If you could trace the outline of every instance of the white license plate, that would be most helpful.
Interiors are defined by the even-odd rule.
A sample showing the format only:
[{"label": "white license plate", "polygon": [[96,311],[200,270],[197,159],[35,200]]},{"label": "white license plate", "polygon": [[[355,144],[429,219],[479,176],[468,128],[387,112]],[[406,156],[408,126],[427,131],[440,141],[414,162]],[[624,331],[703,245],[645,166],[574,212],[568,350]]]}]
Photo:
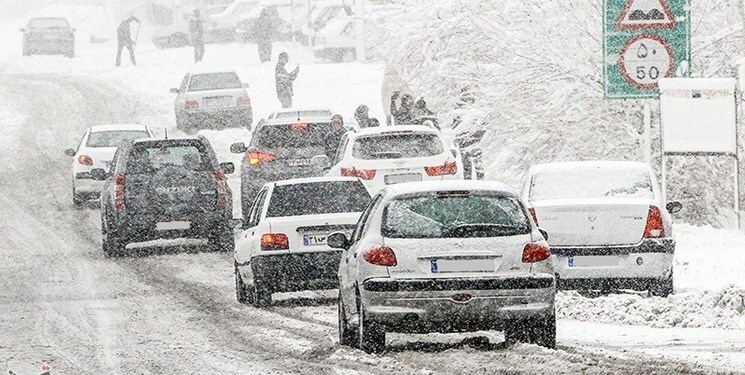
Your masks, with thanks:
[{"label": "white license plate", "polygon": [[232,102],[231,99],[233,98],[206,98],[203,100],[206,108],[214,108],[227,107],[231,106]]},{"label": "white license plate", "polygon": [[385,184],[395,184],[409,182],[415,182],[422,181],[422,175],[418,173],[411,173],[407,174],[386,175],[384,179]]},{"label": "white license plate", "polygon": [[494,259],[434,259],[430,263],[432,273],[472,272],[494,272],[496,268],[496,264]]},{"label": "white license plate", "polygon": [[287,162],[288,166],[308,166],[312,164],[310,159],[288,159]]},{"label": "white license plate", "polygon": [[569,267],[615,267],[619,266],[620,261],[618,256],[570,256],[567,261]]},{"label": "white license plate", "polygon": [[305,246],[309,246],[324,245],[327,243],[327,239],[328,235],[326,234],[307,234],[303,236],[303,243]]},{"label": "white license plate", "polygon": [[158,222],[156,225],[156,230],[186,230],[190,229],[191,223],[187,221],[174,221],[170,222]]}]

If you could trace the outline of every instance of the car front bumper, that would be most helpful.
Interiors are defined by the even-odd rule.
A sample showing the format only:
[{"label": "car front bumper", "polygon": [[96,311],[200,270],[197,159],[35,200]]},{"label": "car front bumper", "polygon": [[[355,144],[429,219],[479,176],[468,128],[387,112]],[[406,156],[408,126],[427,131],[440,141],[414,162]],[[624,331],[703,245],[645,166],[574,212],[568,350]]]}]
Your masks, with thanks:
[{"label": "car front bumper", "polygon": [[310,290],[333,289],[338,287],[338,271],[341,258],[341,251],[337,250],[323,250],[325,251],[272,254],[254,256],[248,264],[240,265],[240,268],[249,267],[254,279],[260,280],[273,292],[290,292],[304,290]]},{"label": "car front bumper", "polygon": [[552,315],[554,311],[554,303],[556,290],[554,276],[545,274],[515,277],[446,279],[372,279],[364,282],[360,291],[360,297],[368,318],[385,326],[387,330],[398,332],[465,332],[501,328],[507,322],[513,320]]}]

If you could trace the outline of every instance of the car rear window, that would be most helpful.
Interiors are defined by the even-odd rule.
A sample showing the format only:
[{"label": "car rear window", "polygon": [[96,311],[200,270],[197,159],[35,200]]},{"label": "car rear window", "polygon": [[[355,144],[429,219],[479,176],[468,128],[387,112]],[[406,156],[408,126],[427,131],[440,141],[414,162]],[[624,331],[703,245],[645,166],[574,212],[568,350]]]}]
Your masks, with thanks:
[{"label": "car rear window", "polygon": [[394,134],[385,134],[362,137],[356,140],[353,146],[352,153],[355,158],[365,160],[427,157],[442,154],[444,150],[441,139],[436,134],[416,133],[398,133]]},{"label": "car rear window", "polygon": [[542,171],[537,173],[532,177],[529,196],[531,200],[575,199],[598,198],[638,198],[653,199],[654,197],[650,175],[647,171],[637,169],[619,168],[591,167],[593,168],[580,168]]},{"label": "car rear window", "polygon": [[40,18],[38,19],[33,19],[29,21],[28,28],[33,29],[66,29],[70,26],[66,19],[58,18]]},{"label": "car rear window", "polygon": [[370,195],[362,183],[358,181],[335,181],[331,182],[320,182],[278,186],[273,189],[266,217],[279,217],[358,212],[362,212],[370,199]]},{"label": "car rear window", "polygon": [[275,118],[279,119],[294,118],[299,118],[320,117],[324,117],[328,116],[329,117],[332,115],[330,111],[326,110],[302,110],[300,111],[296,111],[280,112],[276,114]]},{"label": "car rear window", "polygon": [[262,126],[254,136],[254,147],[261,148],[291,148],[314,147],[321,147],[325,145],[325,139],[332,131],[330,122],[326,123],[301,123],[291,124],[269,125]]},{"label": "car rear window", "polygon": [[393,238],[450,238],[473,237],[494,237],[530,234],[530,223],[521,204],[516,197],[479,192],[439,192],[430,194],[403,197],[392,201],[385,208],[382,229],[384,237]]},{"label": "car rear window", "polygon": [[239,79],[235,73],[211,73],[209,74],[198,74],[192,76],[189,86],[189,91],[200,91],[226,89],[237,89],[243,87]]},{"label": "car rear window", "polygon": [[99,131],[90,133],[85,146],[94,148],[101,147],[118,147],[123,142],[127,140],[149,137],[149,134],[143,130],[136,131]]},{"label": "car rear window", "polygon": [[209,171],[213,169],[208,155],[200,144],[193,144],[136,144],[133,149],[128,161],[127,170],[130,173],[147,173],[156,172],[162,169],[167,168],[179,167],[194,171]]}]

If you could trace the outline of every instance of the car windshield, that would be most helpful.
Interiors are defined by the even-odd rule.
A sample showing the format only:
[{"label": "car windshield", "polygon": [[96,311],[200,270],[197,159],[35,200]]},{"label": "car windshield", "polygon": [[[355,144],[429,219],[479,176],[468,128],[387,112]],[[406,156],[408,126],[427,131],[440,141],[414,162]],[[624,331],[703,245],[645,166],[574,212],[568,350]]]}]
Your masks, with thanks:
[{"label": "car windshield", "polygon": [[28,26],[29,29],[66,29],[70,26],[67,20],[63,18],[39,18],[30,20]]},{"label": "car windshield", "polygon": [[138,144],[133,148],[132,153],[127,165],[128,172],[133,173],[151,173],[163,169],[173,167],[180,167],[194,171],[207,171],[212,169],[209,159],[200,145],[194,144],[173,144],[169,145],[157,144]]},{"label": "car windshield", "polygon": [[370,195],[362,183],[358,181],[333,181],[276,186],[273,190],[266,217],[279,217],[358,212],[362,212],[370,199]]},{"label": "car windshield", "polygon": [[502,195],[489,192],[448,191],[402,197],[389,203],[385,209],[382,229],[384,237],[393,238],[447,238],[470,237],[494,237],[520,235],[530,233],[530,223],[525,212],[516,197]]},{"label": "car windshield", "polygon": [[352,153],[355,158],[365,160],[427,157],[440,154],[444,152],[444,148],[441,140],[436,134],[418,133],[395,133],[361,137],[356,140],[353,146]]},{"label": "car windshield", "polygon": [[242,85],[238,77],[235,73],[212,73],[208,74],[198,74],[192,76],[189,86],[189,91],[200,91],[226,89],[234,89],[241,88]]},{"label": "car windshield", "polygon": [[140,130],[123,131],[120,130],[116,131],[99,131],[90,133],[85,146],[94,148],[101,147],[118,147],[123,141],[149,137],[148,131]]},{"label": "car windshield", "polygon": [[332,130],[330,123],[297,123],[295,124],[265,125],[260,128],[254,138],[253,145],[258,148],[288,148],[319,147],[325,145],[325,139],[328,137]]},{"label": "car windshield", "polygon": [[637,169],[610,167],[606,167],[598,167],[555,170],[549,170],[538,172],[532,177],[529,196],[531,201],[561,199],[614,198],[638,198],[653,199],[654,195],[650,176],[647,171]]}]

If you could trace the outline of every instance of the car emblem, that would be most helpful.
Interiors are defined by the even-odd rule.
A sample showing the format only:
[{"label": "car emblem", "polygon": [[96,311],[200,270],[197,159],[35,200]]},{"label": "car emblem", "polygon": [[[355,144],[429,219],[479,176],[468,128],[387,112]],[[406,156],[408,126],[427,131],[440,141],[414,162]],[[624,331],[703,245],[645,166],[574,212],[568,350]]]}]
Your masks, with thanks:
[{"label": "car emblem", "polygon": [[591,223],[592,222],[596,221],[597,217],[594,213],[592,213],[588,215],[588,219]]},{"label": "car emblem", "polygon": [[464,247],[463,243],[456,243],[455,246],[460,249],[462,249]]},{"label": "car emblem", "polygon": [[407,163],[406,162],[406,161],[393,161],[394,164],[398,166],[402,166]]}]

